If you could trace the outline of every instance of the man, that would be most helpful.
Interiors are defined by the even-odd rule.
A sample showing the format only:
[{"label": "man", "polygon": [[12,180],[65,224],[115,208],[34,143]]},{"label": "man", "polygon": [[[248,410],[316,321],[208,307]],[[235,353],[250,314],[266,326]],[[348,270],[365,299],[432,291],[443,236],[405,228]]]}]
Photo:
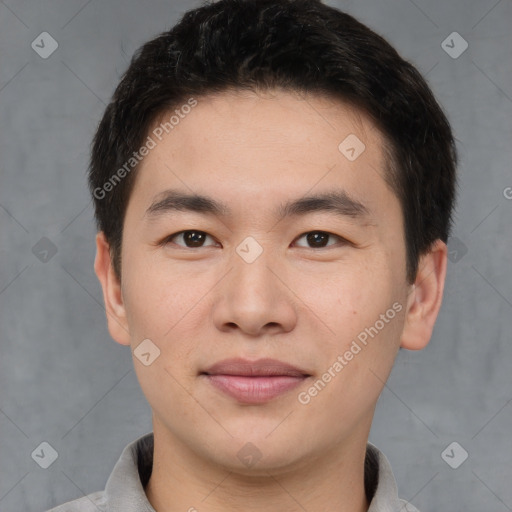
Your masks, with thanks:
[{"label": "man", "polygon": [[456,150],[449,123],[421,75],[384,40],[350,16],[314,0],[223,0],[188,12],[174,28],[144,45],[132,61],[103,117],[94,140],[89,177],[98,227],[95,269],[103,289],[109,331],[116,342],[132,347],[136,374],[153,413],[153,431],[127,446],[103,490],[53,510],[57,511],[99,510],[118,511],[331,511],[344,512],[417,510],[397,497],[396,485],[386,457],[367,441],[375,407],[399,349],[421,350],[429,341],[442,299],[455,186]]}]

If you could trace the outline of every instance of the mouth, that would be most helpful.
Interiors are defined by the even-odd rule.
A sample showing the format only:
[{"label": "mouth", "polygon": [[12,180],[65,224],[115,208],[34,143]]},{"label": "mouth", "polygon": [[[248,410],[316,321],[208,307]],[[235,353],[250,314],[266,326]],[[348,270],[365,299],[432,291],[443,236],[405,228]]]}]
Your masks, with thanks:
[{"label": "mouth", "polygon": [[308,372],[284,362],[273,359],[260,359],[256,361],[251,361],[238,358],[221,361],[200,373],[215,389],[227,395],[241,403],[250,404],[259,404],[267,402],[297,387],[311,376]]}]

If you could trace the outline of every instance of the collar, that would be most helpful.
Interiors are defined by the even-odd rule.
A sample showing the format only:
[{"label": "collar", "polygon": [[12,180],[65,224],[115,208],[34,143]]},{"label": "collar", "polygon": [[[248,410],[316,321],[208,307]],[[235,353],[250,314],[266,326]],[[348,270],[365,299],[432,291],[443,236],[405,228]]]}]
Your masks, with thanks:
[{"label": "collar", "polygon": [[[153,431],[140,437],[125,447],[107,482],[104,497],[107,512],[156,512],[147,499],[144,489],[151,475],[153,456]],[[367,451],[365,463],[365,486],[371,500],[368,512],[419,512],[412,505],[398,498],[396,483],[388,459],[372,443],[367,443]]]}]

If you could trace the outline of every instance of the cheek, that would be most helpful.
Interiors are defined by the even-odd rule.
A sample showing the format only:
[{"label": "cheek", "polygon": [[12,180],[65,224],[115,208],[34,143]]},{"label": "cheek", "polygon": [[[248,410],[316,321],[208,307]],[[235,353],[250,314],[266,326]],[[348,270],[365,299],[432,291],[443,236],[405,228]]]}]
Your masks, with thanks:
[{"label": "cheek", "polygon": [[310,310],[324,326],[326,335],[323,344],[328,340],[330,345],[337,349],[341,349],[366,327],[373,325],[380,315],[388,309],[396,299],[392,273],[387,261],[382,258],[374,258],[370,261],[362,258],[356,263],[349,263],[331,266],[323,272],[303,272],[296,276],[294,290],[308,308],[304,309],[304,313]]},{"label": "cheek", "polygon": [[185,273],[172,272],[172,274],[155,269],[145,269],[143,264],[134,273],[127,264],[127,278],[124,288],[123,296],[130,329],[131,337],[134,344],[140,340],[146,338],[152,339],[162,350],[171,347],[177,352],[192,337],[177,336],[185,328],[192,332],[195,326],[201,325],[201,314],[204,321],[204,312],[201,312],[201,300],[209,288],[207,280],[190,277]]},{"label": "cheek", "polygon": [[[403,323],[403,313],[402,300],[396,291],[391,269],[384,260],[380,263],[375,259],[372,265],[351,266],[350,271],[341,268],[336,272],[331,272],[330,278],[321,280],[319,286],[314,287],[309,279],[303,279],[300,294],[304,301],[321,321],[322,333],[315,337],[315,349],[318,356],[318,369],[320,373],[330,371],[335,377],[325,376],[329,381],[318,402],[329,408],[329,402],[343,408],[360,407],[369,407],[384,385],[379,379],[385,380],[393,364]],[[359,406],[353,403],[353,396],[358,396],[361,401]]]},{"label": "cheek", "polygon": [[158,413],[161,404],[169,405],[169,397],[172,397],[172,408],[181,412],[190,407],[187,393],[183,390],[192,374],[194,357],[190,354],[195,350],[200,328],[204,324],[205,312],[201,310],[202,298],[206,292],[197,280],[182,276],[140,273],[127,284],[125,306],[130,322],[130,329],[133,352],[143,339],[149,339],[158,347],[159,355],[150,365],[146,366],[133,354],[134,366],[141,388],[148,401]]}]

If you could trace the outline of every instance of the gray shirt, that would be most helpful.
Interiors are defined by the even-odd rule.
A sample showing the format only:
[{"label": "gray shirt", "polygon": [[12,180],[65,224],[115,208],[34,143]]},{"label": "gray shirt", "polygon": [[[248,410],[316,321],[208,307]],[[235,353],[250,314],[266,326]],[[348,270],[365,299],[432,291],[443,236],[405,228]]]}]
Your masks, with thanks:
[{"label": "gray shirt", "polygon": [[[153,454],[153,433],[151,432],[140,437],[125,447],[108,480],[104,491],[99,491],[51,509],[46,512],[156,512],[147,499],[144,489],[151,474]],[[414,506],[398,498],[395,480],[388,459],[372,444],[368,442],[365,464],[365,488],[370,504],[368,512],[419,512]]]}]

